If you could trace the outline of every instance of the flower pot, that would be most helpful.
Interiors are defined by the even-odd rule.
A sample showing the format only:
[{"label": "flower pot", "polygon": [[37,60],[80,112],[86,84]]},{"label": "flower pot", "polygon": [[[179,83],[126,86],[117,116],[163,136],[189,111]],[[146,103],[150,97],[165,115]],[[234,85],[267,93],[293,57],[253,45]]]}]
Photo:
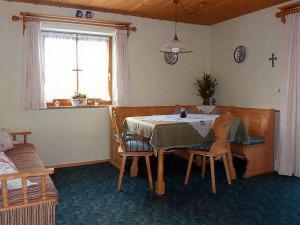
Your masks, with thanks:
[{"label": "flower pot", "polygon": [[83,106],[87,105],[87,98],[81,98],[79,99],[71,99],[72,105],[73,106]]}]

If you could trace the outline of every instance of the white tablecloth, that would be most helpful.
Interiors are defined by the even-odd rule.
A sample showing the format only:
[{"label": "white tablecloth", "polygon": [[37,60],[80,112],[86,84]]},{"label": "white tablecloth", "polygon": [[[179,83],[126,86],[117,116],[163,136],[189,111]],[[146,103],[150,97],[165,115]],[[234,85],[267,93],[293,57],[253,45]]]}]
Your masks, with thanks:
[{"label": "white tablecloth", "polygon": [[188,114],[186,118],[182,118],[181,119],[180,114],[175,114],[171,115],[159,115],[145,116],[141,119],[144,121],[153,121],[160,122],[158,121],[167,122],[175,122],[181,123],[185,122],[190,124],[202,137],[206,137],[211,129],[214,121],[219,115],[198,114]]}]

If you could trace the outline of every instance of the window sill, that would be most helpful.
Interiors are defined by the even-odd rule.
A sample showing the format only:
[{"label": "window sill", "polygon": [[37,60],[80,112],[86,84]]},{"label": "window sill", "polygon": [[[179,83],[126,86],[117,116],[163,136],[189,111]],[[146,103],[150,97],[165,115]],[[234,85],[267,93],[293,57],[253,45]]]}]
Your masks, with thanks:
[{"label": "window sill", "polygon": [[86,105],[84,106],[61,106],[57,107],[53,106],[49,106],[46,108],[44,109],[47,110],[62,109],[69,109],[84,108],[103,108],[111,106],[112,105],[96,105],[98,106],[92,105]]}]

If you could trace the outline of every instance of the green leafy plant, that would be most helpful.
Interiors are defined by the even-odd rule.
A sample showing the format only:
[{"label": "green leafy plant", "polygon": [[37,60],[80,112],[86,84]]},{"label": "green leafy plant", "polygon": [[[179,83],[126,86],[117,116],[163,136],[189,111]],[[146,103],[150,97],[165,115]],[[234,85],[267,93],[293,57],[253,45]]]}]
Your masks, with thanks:
[{"label": "green leafy plant", "polygon": [[216,78],[204,72],[203,76],[200,78],[196,78],[196,80],[194,83],[197,91],[197,95],[203,98],[203,103],[204,105],[208,105],[210,104],[210,100],[215,94],[215,89],[218,84]]},{"label": "green leafy plant", "polygon": [[73,94],[72,99],[83,99],[87,98],[86,94],[83,94],[77,91],[75,91],[74,96]]}]

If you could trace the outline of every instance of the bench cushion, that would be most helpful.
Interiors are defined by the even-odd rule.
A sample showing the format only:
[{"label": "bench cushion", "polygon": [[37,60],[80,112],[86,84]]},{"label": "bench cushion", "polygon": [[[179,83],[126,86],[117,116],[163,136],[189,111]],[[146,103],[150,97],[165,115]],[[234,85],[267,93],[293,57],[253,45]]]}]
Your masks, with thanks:
[{"label": "bench cushion", "polygon": [[252,145],[264,143],[265,141],[263,137],[255,136],[250,136],[250,138],[249,143],[242,142],[241,140],[236,140],[230,143],[234,144],[247,145]]},{"label": "bench cushion", "polygon": [[145,141],[133,140],[135,139],[130,139],[125,142],[126,151],[152,151],[154,150],[152,146],[149,142],[150,141],[143,140]]},{"label": "bench cushion", "polygon": [[[251,136],[248,144],[247,143],[243,143],[241,140],[236,140],[230,143],[234,144],[251,145],[260,144],[265,142],[264,138],[262,137],[255,136]],[[211,147],[213,143],[214,142],[207,142],[203,143],[199,145],[191,147],[190,149],[197,150],[209,150]]]},{"label": "bench cushion", "polygon": [[[14,148],[7,151],[5,153],[8,157],[15,165],[18,171],[26,171],[43,169],[45,168],[38,155],[33,145],[29,144],[19,144],[14,146]],[[33,200],[41,199],[42,195],[41,189],[40,178],[34,177],[29,179],[30,181],[38,183],[34,185],[28,187],[28,197],[30,201]],[[19,203],[23,202],[23,195],[21,189],[17,189],[13,190],[9,190],[9,204]],[[57,191],[50,177],[46,175],[46,184],[47,196],[52,197],[57,197]],[[3,205],[3,200],[0,194],[0,209]]]},{"label": "bench cushion", "polygon": [[[134,134],[128,133],[127,133],[125,137],[125,141],[132,140],[134,139]],[[114,134],[114,137],[113,137],[116,142],[120,142],[120,138],[118,134]]]},{"label": "bench cushion", "polygon": [[196,146],[191,147],[190,149],[197,150],[209,150],[214,142],[205,142],[201,144]]}]

